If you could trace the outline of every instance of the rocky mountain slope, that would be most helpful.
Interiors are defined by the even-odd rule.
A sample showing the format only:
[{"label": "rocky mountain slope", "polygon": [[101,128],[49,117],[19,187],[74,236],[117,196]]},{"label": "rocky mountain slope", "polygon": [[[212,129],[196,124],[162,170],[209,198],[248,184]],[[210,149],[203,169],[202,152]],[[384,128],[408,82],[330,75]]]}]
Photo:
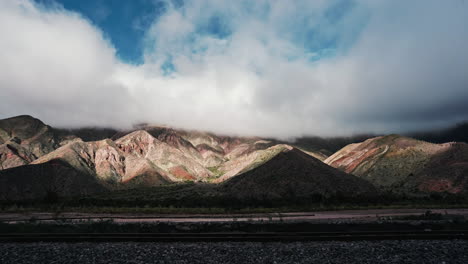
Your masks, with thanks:
[{"label": "rocky mountain slope", "polygon": [[0,169],[5,169],[28,164],[39,157],[56,149],[60,143],[52,128],[46,125],[41,121],[29,116],[20,116],[1,120],[0,121]]},{"label": "rocky mountain slope", "polygon": [[355,175],[371,182],[375,185],[387,190],[406,193],[425,192],[442,192],[459,193],[468,191],[468,145],[464,143],[454,143],[434,144],[396,135],[385,136],[372,138],[360,143],[351,144],[343,148],[325,160],[326,163],[345,172]]},{"label": "rocky mountain slope", "polygon": [[367,195],[372,196],[378,192],[373,185],[366,181],[333,168],[295,148],[285,148],[261,166],[235,177],[223,183],[223,187],[227,193],[239,199],[269,200],[310,198],[319,196],[325,198],[338,195],[350,197],[360,195]]},{"label": "rocky mountain slope", "polygon": [[[64,133],[71,130],[57,130],[46,125],[39,120],[28,116],[14,117],[0,121],[1,136],[0,155],[1,166],[0,175],[3,179],[4,186],[15,185],[14,189],[25,191],[29,188],[31,194],[39,189],[33,187],[41,178],[54,177],[70,183],[62,186],[74,186],[74,182],[81,177],[86,178],[89,183],[89,193],[103,189],[112,190],[139,187],[155,186],[169,183],[189,181],[197,182],[220,183],[261,166],[286,150],[295,150],[292,146],[258,138],[251,138],[220,136],[210,133],[179,130],[162,126],[141,125],[130,131],[118,131],[110,138],[94,141],[84,141],[79,137]],[[85,132],[87,138],[96,139],[88,129],[78,131]],[[96,136],[106,135],[113,130],[99,130]],[[13,197],[19,198],[20,191],[9,191]],[[51,189],[57,188],[41,188],[43,193]],[[37,168],[41,168],[39,173]]]},{"label": "rocky mountain slope", "polygon": [[[370,194],[378,192],[370,183],[382,189],[405,193],[426,192],[441,192],[462,193],[468,191],[468,148],[466,143],[454,143],[434,144],[395,135],[377,137],[346,146],[328,158],[321,152],[305,151],[283,142],[252,137],[239,137],[221,136],[205,132],[181,130],[163,126],[140,125],[131,130],[123,131],[108,129],[97,129],[95,134],[92,128],[74,130],[55,129],[30,116],[20,116],[0,120],[0,199],[19,199],[39,197],[51,192],[60,195],[76,195],[114,190],[156,186],[182,182],[195,182],[218,184],[216,189],[227,195],[238,199],[249,197],[255,200],[270,199],[279,199],[286,196],[297,197],[348,195]],[[70,133],[77,130],[84,139]]]}]

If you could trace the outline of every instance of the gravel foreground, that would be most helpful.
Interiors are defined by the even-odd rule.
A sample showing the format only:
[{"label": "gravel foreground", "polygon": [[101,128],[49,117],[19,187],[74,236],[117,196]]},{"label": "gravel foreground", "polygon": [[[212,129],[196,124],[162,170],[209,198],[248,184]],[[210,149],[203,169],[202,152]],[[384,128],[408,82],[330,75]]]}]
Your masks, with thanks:
[{"label": "gravel foreground", "polygon": [[295,242],[289,243],[269,242],[265,243],[255,242],[231,242],[211,243],[207,242],[193,243],[142,243],[138,242],[114,243],[0,243],[0,263],[5,264],[13,263],[17,264],[24,263],[173,263],[464,263],[468,263],[468,241],[460,240],[427,241],[419,240],[412,240],[398,241],[389,241],[328,242]]}]

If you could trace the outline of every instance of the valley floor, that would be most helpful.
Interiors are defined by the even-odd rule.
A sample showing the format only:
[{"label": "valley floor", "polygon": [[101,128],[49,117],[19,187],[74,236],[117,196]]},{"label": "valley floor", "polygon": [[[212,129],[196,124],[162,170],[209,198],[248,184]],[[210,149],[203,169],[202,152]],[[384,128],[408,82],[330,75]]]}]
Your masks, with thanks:
[{"label": "valley floor", "polygon": [[36,212],[14,213],[0,213],[0,222],[5,222],[10,223],[35,220],[33,221],[44,221],[42,222],[61,220],[79,221],[82,220],[94,220],[98,221],[105,220],[111,220],[116,223],[146,223],[169,222],[188,222],[186,223],[209,222],[256,221],[323,221],[344,220],[369,221],[374,221],[382,219],[416,216],[421,216],[429,211],[433,214],[448,215],[455,215],[463,218],[468,219],[468,209],[422,209],[382,209],[360,210],[319,211],[315,212],[277,213],[265,213],[261,214],[257,213],[247,214],[179,214],[175,215],[171,214],[121,214],[99,213],[81,213],[69,212],[59,213]]},{"label": "valley floor", "polygon": [[6,264],[39,263],[78,263],[82,264],[91,263],[468,263],[468,240],[414,240],[396,241],[320,242],[305,242],[283,243],[276,242],[260,243],[256,242],[186,243],[61,243],[0,243],[0,263]]}]

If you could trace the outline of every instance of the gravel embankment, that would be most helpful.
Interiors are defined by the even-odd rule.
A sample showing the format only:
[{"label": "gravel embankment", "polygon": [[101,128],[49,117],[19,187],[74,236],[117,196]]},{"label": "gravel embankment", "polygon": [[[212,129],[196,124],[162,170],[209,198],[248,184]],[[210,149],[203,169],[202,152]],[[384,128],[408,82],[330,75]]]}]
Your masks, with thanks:
[{"label": "gravel embankment", "polygon": [[277,243],[237,242],[207,243],[76,243],[0,243],[0,263],[5,264],[13,263],[17,264],[26,263],[175,263],[373,263],[468,263],[468,241],[456,240],[448,241],[409,241],[371,241],[349,242],[311,242]]}]

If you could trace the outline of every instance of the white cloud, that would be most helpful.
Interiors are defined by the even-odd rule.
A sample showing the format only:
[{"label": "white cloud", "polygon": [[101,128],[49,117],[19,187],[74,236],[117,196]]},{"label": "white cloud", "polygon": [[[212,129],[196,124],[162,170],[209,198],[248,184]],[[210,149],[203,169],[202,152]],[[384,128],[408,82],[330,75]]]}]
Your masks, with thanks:
[{"label": "white cloud", "polygon": [[112,78],[117,64],[114,48],[102,37],[102,33],[87,21],[75,13],[70,13],[60,9],[45,10],[27,1],[8,1],[0,1],[0,34],[3,38],[0,42],[0,111],[3,116],[25,113],[39,116],[52,123],[67,125],[74,124],[109,124],[120,120],[116,113],[125,97],[126,89],[116,84]]},{"label": "white cloud", "polygon": [[[354,132],[390,132],[438,126],[468,118],[468,107],[464,106],[468,96],[468,52],[468,5],[457,1],[359,1],[339,19],[330,19],[325,15],[337,1],[254,1],[229,1],[209,0],[189,1],[181,8],[171,8],[154,22],[146,34],[145,63],[138,66],[125,64],[116,58],[114,48],[90,22],[78,15],[59,8],[47,9],[25,0],[5,0],[0,2],[0,113],[3,117],[25,113],[34,115],[53,125],[65,126],[96,125],[126,126],[143,121],[162,123],[180,127],[210,130],[222,133],[288,137],[310,134],[333,135]],[[214,16],[219,18],[220,31],[229,32],[227,37],[201,33]],[[331,48],[321,43],[336,40],[335,55],[319,58]],[[168,74],[160,67],[169,60],[176,69]]]}]

